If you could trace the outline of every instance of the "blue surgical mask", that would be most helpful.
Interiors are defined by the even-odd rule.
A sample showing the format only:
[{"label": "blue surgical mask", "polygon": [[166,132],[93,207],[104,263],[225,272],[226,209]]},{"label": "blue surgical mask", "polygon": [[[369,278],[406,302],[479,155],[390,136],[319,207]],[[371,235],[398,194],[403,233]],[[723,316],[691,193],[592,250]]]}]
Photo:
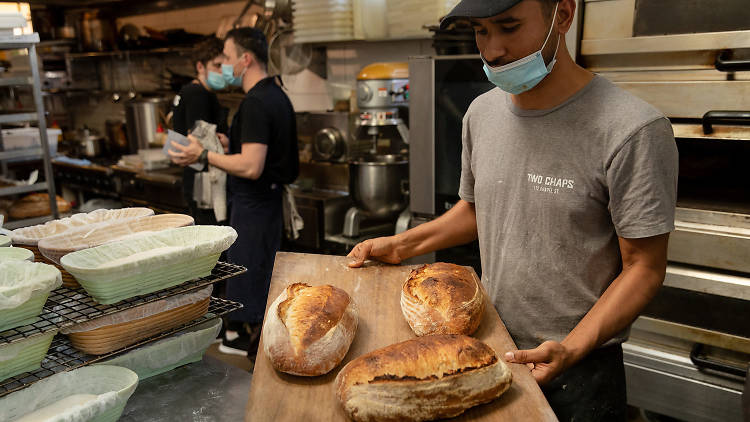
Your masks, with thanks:
[{"label": "blue surgical mask", "polygon": [[246,67],[239,76],[234,76],[234,69],[233,65],[229,64],[222,64],[222,75],[224,79],[229,85],[234,86],[242,86],[242,78],[246,70]]},{"label": "blue surgical mask", "polygon": [[482,60],[484,63],[484,71],[488,79],[502,90],[516,95],[527,91],[533,88],[551,72],[556,62],[556,56],[560,37],[558,36],[557,46],[552,61],[546,66],[542,53],[550,36],[555,23],[554,19],[557,9],[557,4],[553,14],[552,24],[545,40],[541,48],[530,55],[503,66],[497,67],[490,67],[482,55]]},{"label": "blue surgical mask", "polygon": [[228,82],[224,78],[222,74],[212,71],[208,71],[206,81],[208,86],[213,90],[222,90],[226,88]]}]

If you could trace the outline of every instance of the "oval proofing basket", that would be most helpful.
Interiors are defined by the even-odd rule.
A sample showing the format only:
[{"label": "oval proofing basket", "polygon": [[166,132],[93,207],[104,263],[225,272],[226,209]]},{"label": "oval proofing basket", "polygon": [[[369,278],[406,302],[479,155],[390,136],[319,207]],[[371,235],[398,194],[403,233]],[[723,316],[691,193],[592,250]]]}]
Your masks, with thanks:
[{"label": "oval proofing basket", "polygon": [[33,252],[25,248],[19,247],[4,247],[0,249],[0,262],[12,260],[23,260],[33,262],[34,258]]},{"label": "oval proofing basket", "polygon": [[205,352],[217,337],[222,325],[222,321],[219,317],[188,329],[166,339],[147,345],[104,362],[104,364],[126,367],[136,372],[141,380],[169,371],[183,365],[200,361]]},{"label": "oval proofing basket", "polygon": [[128,322],[100,327],[93,330],[71,333],[67,335],[75,348],[87,354],[100,355],[129,346],[139,341],[190,322],[206,314],[209,306],[210,296],[195,303],[182,306],[144,318]]},{"label": "oval proofing basket", "polygon": [[59,265],[62,257],[67,254],[81,250],[90,248],[131,237],[157,232],[167,229],[194,225],[194,220],[191,216],[180,214],[160,214],[162,215],[147,216],[133,219],[112,221],[105,224],[100,224],[78,228],[66,232],[62,234],[43,238],[38,243],[39,250],[44,257]]},{"label": "oval proofing basket", "polygon": [[61,259],[62,266],[70,272],[89,294],[99,303],[110,304],[135,296],[150,293],[180,284],[196,278],[208,276],[218,260],[220,253],[229,248],[236,239],[237,233],[233,228],[226,226],[190,226],[171,229],[131,239],[123,240],[71,253]]},{"label": "oval proofing basket", "polygon": [[[4,380],[11,377],[40,368],[41,363],[49,348],[56,331],[52,331],[31,337],[12,343],[0,346],[0,381]],[[6,414],[0,410],[0,415]]]},{"label": "oval proofing basket", "polygon": [[10,394],[0,399],[0,415],[15,420],[73,395],[82,394],[90,394],[98,396],[91,401],[58,414],[55,421],[64,422],[114,422],[119,419],[128,400],[137,387],[138,377],[134,372],[126,368],[106,365],[95,365],[78,368],[72,371],[60,373],[35,383],[27,388]]},{"label": "oval proofing basket", "polygon": [[23,261],[8,261],[0,262],[0,332],[36,322],[38,315],[42,312],[43,306],[51,290],[60,286],[60,272],[52,266],[39,263],[34,263]]}]

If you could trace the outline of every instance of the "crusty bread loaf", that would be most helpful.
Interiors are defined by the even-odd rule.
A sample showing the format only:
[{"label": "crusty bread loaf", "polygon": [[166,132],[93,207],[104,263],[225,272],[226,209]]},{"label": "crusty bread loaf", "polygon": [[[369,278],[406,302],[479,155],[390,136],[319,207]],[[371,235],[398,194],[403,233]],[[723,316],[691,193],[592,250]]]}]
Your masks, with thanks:
[{"label": "crusty bread loaf", "polygon": [[336,393],[346,413],[355,421],[423,421],[456,416],[471,407],[494,400],[509,388],[512,378],[511,372],[502,360],[498,359],[493,349],[479,340],[464,335],[429,335],[389,346],[361,356],[350,362],[341,370],[336,379]]},{"label": "crusty bread loaf", "polygon": [[402,287],[401,296],[401,305],[402,313],[414,332],[419,336],[431,334],[459,334],[470,335],[476,331],[481,321],[485,304],[485,297],[479,281],[473,272],[465,267],[453,264],[440,262],[420,267],[412,271]]},{"label": "crusty bread loaf", "polygon": [[[30,218],[44,216],[51,214],[49,199],[48,193],[34,193],[25,196],[14,203],[9,211],[10,217],[16,219]],[[61,197],[56,195],[58,212],[63,213],[67,212],[71,210],[71,204]]]},{"label": "crusty bread loaf", "polygon": [[295,283],[288,286],[270,306],[267,313],[262,333],[263,337],[264,351],[276,370],[296,375],[313,376],[325,374],[339,364],[346,354],[354,338],[358,322],[358,312],[355,304],[346,292],[333,286],[327,285],[313,287],[302,283]]}]

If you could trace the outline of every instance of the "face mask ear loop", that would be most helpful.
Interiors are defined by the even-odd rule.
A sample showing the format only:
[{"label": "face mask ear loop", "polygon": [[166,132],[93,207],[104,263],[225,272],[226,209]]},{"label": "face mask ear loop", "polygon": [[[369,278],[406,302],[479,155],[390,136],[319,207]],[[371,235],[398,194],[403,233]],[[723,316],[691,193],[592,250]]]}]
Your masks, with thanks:
[{"label": "face mask ear loop", "polygon": [[[556,13],[559,3],[556,3],[556,4],[552,17],[552,22],[550,28],[543,44],[540,50],[540,51],[544,49],[554,27]],[[558,39],[558,47],[559,45],[559,37]]]}]

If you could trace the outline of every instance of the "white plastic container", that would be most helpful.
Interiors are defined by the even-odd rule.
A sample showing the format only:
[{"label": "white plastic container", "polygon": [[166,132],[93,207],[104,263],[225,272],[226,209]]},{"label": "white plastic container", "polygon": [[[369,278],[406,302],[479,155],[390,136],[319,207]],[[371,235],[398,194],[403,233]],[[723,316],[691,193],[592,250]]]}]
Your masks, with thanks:
[{"label": "white plastic container", "polygon": [[[39,148],[41,146],[40,133],[37,128],[19,128],[15,129],[6,129],[2,130],[3,144],[5,150],[19,150]],[[59,129],[47,129],[47,136],[50,149],[50,156],[54,156],[57,154],[58,138],[63,132]]]}]

